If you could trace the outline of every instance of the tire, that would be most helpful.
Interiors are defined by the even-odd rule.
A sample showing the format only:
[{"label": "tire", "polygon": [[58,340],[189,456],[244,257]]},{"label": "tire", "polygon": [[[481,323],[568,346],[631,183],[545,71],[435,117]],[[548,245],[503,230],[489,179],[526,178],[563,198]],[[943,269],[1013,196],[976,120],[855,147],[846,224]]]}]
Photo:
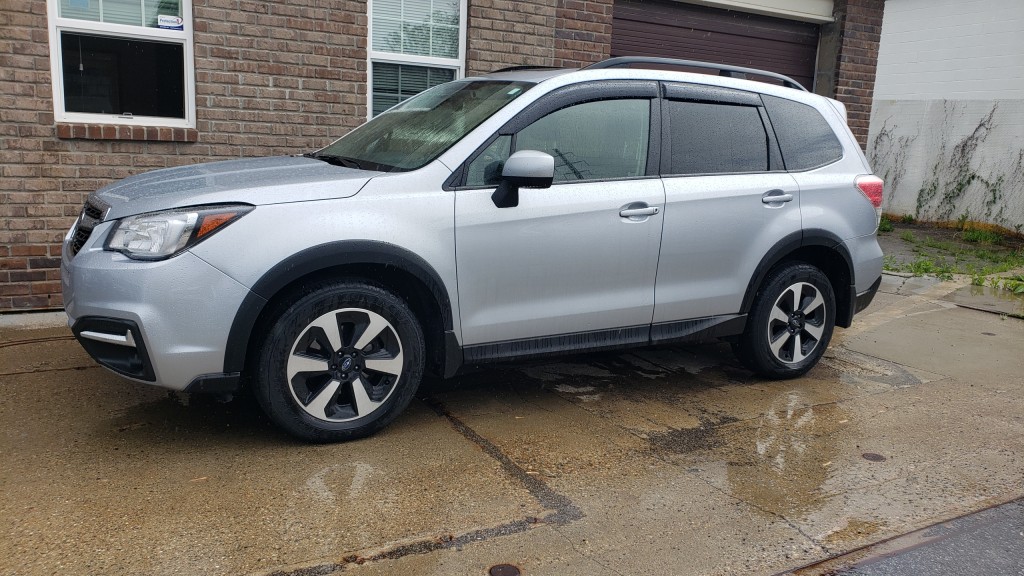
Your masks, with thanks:
[{"label": "tire", "polygon": [[835,296],[830,281],[817,267],[801,262],[784,263],[771,271],[756,294],[747,323],[747,329],[733,348],[736,354],[745,366],[762,376],[773,379],[795,378],[804,374],[815,366],[828,346],[835,324]]},{"label": "tire", "polygon": [[331,442],[355,439],[371,435],[395,419],[410,403],[423,377],[425,358],[425,344],[420,324],[403,300],[379,286],[361,280],[314,285],[277,316],[260,346],[255,374],[255,391],[258,402],[273,422],[294,436],[310,442]]}]

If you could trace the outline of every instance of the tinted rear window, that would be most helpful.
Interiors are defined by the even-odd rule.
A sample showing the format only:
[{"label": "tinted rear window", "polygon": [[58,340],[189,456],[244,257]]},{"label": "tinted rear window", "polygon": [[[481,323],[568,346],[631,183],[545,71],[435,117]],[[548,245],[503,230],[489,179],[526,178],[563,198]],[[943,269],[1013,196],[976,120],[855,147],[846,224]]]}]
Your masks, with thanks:
[{"label": "tinted rear window", "polygon": [[842,146],[827,122],[816,109],[808,105],[786,99],[762,95],[763,100],[781,149],[787,170],[794,171],[803,171],[826,165],[841,159],[843,154]]},{"label": "tinted rear window", "polygon": [[670,174],[701,174],[759,172],[768,170],[768,149],[766,132],[757,108],[748,106],[682,101],[667,101],[671,138]]}]

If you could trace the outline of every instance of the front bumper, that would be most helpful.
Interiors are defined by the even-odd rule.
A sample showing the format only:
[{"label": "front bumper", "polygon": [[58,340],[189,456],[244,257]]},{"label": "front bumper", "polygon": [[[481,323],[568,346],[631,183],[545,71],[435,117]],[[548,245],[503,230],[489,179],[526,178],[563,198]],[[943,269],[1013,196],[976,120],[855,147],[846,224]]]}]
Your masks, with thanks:
[{"label": "front bumper", "polygon": [[167,260],[152,262],[132,260],[119,253],[104,251],[101,246],[110,229],[111,222],[98,224],[84,246],[73,257],[66,238],[62,261],[62,289],[70,326],[85,349],[100,364],[127,378],[176,390],[186,390],[195,382],[223,376],[225,345],[237,309],[249,290],[190,252],[185,252]]}]

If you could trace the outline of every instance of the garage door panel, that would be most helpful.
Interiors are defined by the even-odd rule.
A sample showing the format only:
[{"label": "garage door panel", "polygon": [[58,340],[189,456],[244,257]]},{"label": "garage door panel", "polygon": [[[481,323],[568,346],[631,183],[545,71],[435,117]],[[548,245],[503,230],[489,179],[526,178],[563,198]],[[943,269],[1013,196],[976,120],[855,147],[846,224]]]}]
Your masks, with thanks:
[{"label": "garage door panel", "polygon": [[813,82],[819,30],[815,24],[674,2],[642,2],[632,0],[615,2],[611,56],[652,56],[700,60],[767,70],[787,75],[810,88]]},{"label": "garage door panel", "polygon": [[743,26],[742,35],[769,40],[777,40],[780,33],[788,35],[790,40],[813,45],[817,44],[817,25],[813,24],[740,12],[709,8],[683,4],[679,2],[638,2],[634,0],[627,0],[623,2],[615,2],[614,18],[619,18],[657,24],[661,23],[676,27],[690,27],[701,30],[731,34],[737,34],[737,26]]}]

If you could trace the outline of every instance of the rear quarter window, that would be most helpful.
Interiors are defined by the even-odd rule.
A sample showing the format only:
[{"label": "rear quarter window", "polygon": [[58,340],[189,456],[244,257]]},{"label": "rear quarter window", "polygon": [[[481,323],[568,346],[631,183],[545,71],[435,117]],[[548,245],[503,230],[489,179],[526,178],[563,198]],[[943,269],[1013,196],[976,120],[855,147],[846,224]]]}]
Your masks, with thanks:
[{"label": "rear quarter window", "polygon": [[842,145],[827,122],[815,108],[805,104],[777,97],[762,95],[764,104],[777,138],[787,170],[792,171],[804,171],[820,167],[840,160],[843,155]]}]

